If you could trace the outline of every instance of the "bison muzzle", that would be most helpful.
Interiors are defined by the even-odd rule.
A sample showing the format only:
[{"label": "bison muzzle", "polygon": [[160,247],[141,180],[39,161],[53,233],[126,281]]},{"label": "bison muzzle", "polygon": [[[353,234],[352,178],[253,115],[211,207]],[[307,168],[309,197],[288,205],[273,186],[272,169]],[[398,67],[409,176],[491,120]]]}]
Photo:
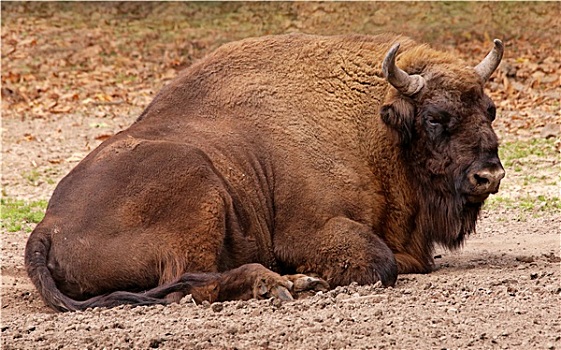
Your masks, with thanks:
[{"label": "bison muzzle", "polygon": [[482,88],[502,59],[503,44],[497,39],[491,52],[474,68],[455,57],[396,35],[325,37],[299,34],[255,38],[227,44],[185,70],[161,91],[131,126],[102,143],[61,180],[51,197],[45,217],[28,238],[25,255],[26,270],[47,305],[60,312],[98,306],[167,304],[191,293],[197,302],[273,297],[288,301],[302,293],[350,283],[394,285],[399,273],[429,273],[433,266],[432,252],[437,244],[454,250],[473,232],[484,200],[497,191],[504,172],[498,156],[498,139],[492,128],[496,108]]}]

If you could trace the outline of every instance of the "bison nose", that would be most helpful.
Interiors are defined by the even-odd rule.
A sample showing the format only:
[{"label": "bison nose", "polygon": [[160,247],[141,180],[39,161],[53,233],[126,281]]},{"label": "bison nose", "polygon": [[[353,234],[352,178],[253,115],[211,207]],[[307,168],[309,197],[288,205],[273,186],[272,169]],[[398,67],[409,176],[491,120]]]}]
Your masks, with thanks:
[{"label": "bison nose", "polygon": [[470,178],[470,182],[474,185],[477,192],[484,193],[497,193],[501,180],[505,177],[505,170],[500,166],[493,169],[483,169],[471,174]]}]

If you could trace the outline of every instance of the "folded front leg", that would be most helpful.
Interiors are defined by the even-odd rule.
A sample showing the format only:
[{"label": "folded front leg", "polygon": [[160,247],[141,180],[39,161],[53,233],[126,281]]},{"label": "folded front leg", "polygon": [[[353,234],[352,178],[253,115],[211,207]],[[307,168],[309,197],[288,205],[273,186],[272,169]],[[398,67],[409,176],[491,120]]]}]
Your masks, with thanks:
[{"label": "folded front leg", "polygon": [[[301,232],[291,231],[288,236],[277,235],[275,242],[275,248],[277,253],[288,266],[294,266],[297,272],[317,274],[332,286],[345,285],[355,282],[362,284],[373,284],[379,281],[385,286],[391,286],[395,284],[397,277],[397,264],[393,253],[383,240],[373,232],[369,226],[344,217],[336,217],[327,221],[323,227],[315,232]],[[291,246],[284,244],[286,242],[293,242]],[[298,244],[293,243],[298,240]]]},{"label": "folded front leg", "polygon": [[261,299],[275,298],[284,301],[289,301],[297,298],[299,294],[305,291],[323,291],[328,290],[329,286],[323,279],[300,274],[283,276],[266,268],[262,264],[253,263],[243,265],[237,268],[220,273],[186,273],[175,281],[146,292],[149,296],[161,298],[165,296],[168,301],[179,301],[184,295],[191,294],[196,302],[209,301],[209,302],[235,300],[247,300],[252,298]]}]

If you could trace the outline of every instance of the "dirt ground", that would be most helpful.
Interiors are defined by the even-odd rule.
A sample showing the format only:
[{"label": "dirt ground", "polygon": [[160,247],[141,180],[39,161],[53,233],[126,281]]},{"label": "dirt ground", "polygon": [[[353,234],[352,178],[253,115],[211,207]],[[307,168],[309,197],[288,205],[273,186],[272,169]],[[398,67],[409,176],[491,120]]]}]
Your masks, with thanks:
[{"label": "dirt ground", "polygon": [[[561,214],[560,210],[534,211],[497,205],[484,210],[476,232],[459,252],[436,251],[437,270],[428,275],[402,275],[394,288],[385,289],[374,286],[355,286],[342,287],[305,299],[281,304],[272,300],[207,304],[197,305],[187,297],[179,304],[151,307],[96,309],[72,313],[56,313],[45,307],[26,275],[23,264],[23,254],[30,224],[18,232],[2,232],[1,276],[1,349],[165,349],[485,349],[561,349],[561,254],[560,250]],[[99,96],[81,92],[78,98],[59,91],[55,106],[49,90],[39,90],[35,98],[25,86],[48,86],[49,77],[42,79],[40,74],[49,68],[28,65],[16,74],[34,74],[36,81],[12,78],[7,72],[18,72],[17,66],[6,53],[9,47],[3,43],[2,64],[2,192],[4,197],[30,200],[48,199],[59,180],[87,154],[106,138],[132,123],[165,80],[162,76],[154,88],[136,88],[132,85],[105,85],[100,88],[107,95]],[[560,125],[559,111],[547,96],[558,98],[558,85],[556,90],[540,90],[533,104],[521,100],[530,96],[516,91],[504,98],[518,98],[517,102],[499,103],[498,133],[501,139],[538,138],[546,123],[538,124],[534,131],[527,132],[521,127],[512,132],[512,125],[543,117],[551,124]],[[513,164],[518,169],[509,168],[500,195],[515,198],[522,192],[561,196],[559,189],[560,157],[556,157]],[[19,9],[8,8],[7,20],[26,28],[2,28],[3,42],[24,33],[41,48],[45,39],[42,35],[69,32],[64,24],[39,31],[42,17],[25,16]],[[494,80],[495,97],[513,83]],[[24,45],[13,55],[22,55],[22,61],[36,51]],[[537,173],[549,181],[523,183],[524,177]],[[519,57],[509,56],[502,65],[517,66]],[[53,58],[61,51],[49,51],[43,48],[37,52]],[[121,88],[129,94],[121,100],[114,92]],[[287,28],[311,25],[294,20]],[[19,13],[21,20],[10,19],[10,13]],[[518,82],[533,84],[521,76]],[[225,39],[212,33],[218,42]],[[210,43],[210,36],[200,40]],[[507,80],[508,71],[500,76]],[[28,176],[34,170],[37,176]]]},{"label": "dirt ground", "polygon": [[187,297],[181,303],[169,306],[105,309],[96,309],[72,313],[55,313],[45,307],[25,275],[23,264],[24,235],[20,233],[3,233],[2,266],[2,341],[4,349],[144,349],[151,348],[180,349],[461,349],[465,348],[538,349],[559,349],[561,345],[559,235],[552,229],[561,225],[561,216],[547,216],[522,222],[515,220],[498,221],[493,213],[486,213],[479,224],[479,233],[470,239],[460,253],[441,252],[437,261],[439,270],[427,275],[402,275],[394,288],[385,289],[372,286],[353,286],[343,287],[302,300],[281,304],[271,301],[230,302],[196,305]]}]

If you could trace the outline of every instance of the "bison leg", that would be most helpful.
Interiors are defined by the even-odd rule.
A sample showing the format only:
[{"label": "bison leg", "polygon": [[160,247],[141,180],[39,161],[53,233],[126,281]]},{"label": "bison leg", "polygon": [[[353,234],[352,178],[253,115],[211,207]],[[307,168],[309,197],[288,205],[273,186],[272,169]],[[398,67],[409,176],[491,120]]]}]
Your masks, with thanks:
[{"label": "bison leg", "polygon": [[395,256],[398,266],[398,274],[421,273],[428,273],[432,271],[433,265],[433,261],[422,261],[409,254],[405,253],[397,252]]},{"label": "bison leg", "polygon": [[[147,292],[147,295],[161,297],[161,290],[173,290],[174,292],[165,298],[169,300],[172,296],[175,302],[178,298],[190,293],[196,302],[209,301],[209,302],[235,300],[263,299],[274,298],[286,301],[292,300],[304,292],[326,290],[330,287],[326,282],[319,278],[300,274],[282,276],[266,268],[262,264],[253,263],[243,265],[237,268],[221,273],[204,274],[192,273],[187,273],[171,283]],[[181,285],[185,286],[182,292],[177,292]]]},{"label": "bison leg", "polygon": [[[362,284],[372,284],[380,281],[387,286],[394,285],[397,278],[397,266],[393,253],[383,240],[368,226],[344,217],[336,217],[329,220],[321,229],[314,233],[301,233],[297,236],[288,236],[280,234],[275,238],[275,247],[277,255],[281,257],[288,266],[294,266],[297,272],[304,273],[311,272],[316,273],[332,286],[349,284],[355,282]],[[299,242],[289,246],[283,242]]]},{"label": "bison leg", "polygon": [[310,276],[302,274],[298,274],[294,275],[285,275],[284,277],[288,279],[292,282],[291,294],[296,298],[306,297],[315,292],[322,291],[326,291],[330,289],[329,284],[324,280],[318,277],[314,276]]}]

